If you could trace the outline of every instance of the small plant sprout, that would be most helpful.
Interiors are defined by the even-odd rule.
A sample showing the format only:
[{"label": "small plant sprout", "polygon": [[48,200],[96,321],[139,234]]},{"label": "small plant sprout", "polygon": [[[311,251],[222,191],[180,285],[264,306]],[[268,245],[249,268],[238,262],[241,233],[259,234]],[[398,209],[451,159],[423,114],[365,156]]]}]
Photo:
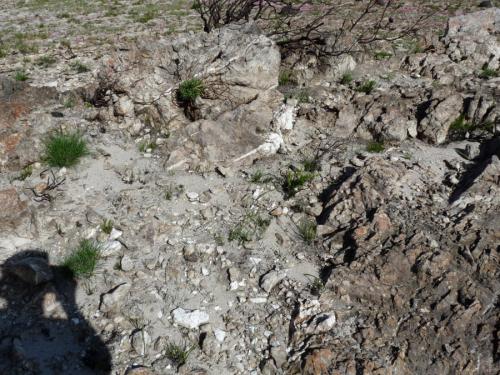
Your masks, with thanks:
[{"label": "small plant sprout", "polygon": [[371,153],[379,153],[383,152],[385,148],[383,143],[382,142],[378,142],[374,141],[372,142],[371,142],[367,145],[366,150]]},{"label": "small plant sprout", "polygon": [[310,279],[310,285],[309,283],[310,290],[313,295],[319,296],[324,289],[325,285],[321,278],[310,274],[306,274],[304,275]]},{"label": "small plant sprout", "polygon": [[312,220],[303,218],[299,223],[298,226],[298,230],[300,235],[304,242],[308,243],[306,244],[310,244],[316,239],[317,231],[317,223]]},{"label": "small plant sprout", "polygon": [[28,75],[23,71],[17,71],[15,74],[14,79],[17,81],[23,82],[29,79]]},{"label": "small plant sprout", "polygon": [[45,143],[45,154],[43,155],[43,159],[50,167],[67,167],[75,165],[80,158],[88,154],[88,151],[86,143],[80,134],[76,133],[70,134],[66,134],[59,132],[50,136]]},{"label": "small plant sprout", "polygon": [[262,217],[262,216],[256,213],[247,213],[242,219],[242,220],[229,231],[228,239],[231,243],[231,241],[237,241],[240,246],[246,242],[251,241],[255,239],[260,239],[270,224],[270,220],[266,217]]},{"label": "small plant sprout", "polygon": [[81,241],[76,249],[64,261],[62,265],[73,277],[80,278],[87,278],[93,275],[94,271],[95,271],[100,254],[100,247],[98,243],[86,239]]},{"label": "small plant sprout", "polygon": [[283,190],[288,197],[294,196],[306,183],[311,181],[314,177],[314,173],[309,172],[301,170],[297,170],[295,171],[288,171],[283,180],[282,186]]},{"label": "small plant sprout", "polygon": [[193,104],[196,99],[202,95],[203,95],[205,88],[202,80],[195,78],[186,80],[181,83],[177,91],[177,97],[179,101],[185,104]]},{"label": "small plant sprout", "polygon": [[113,227],[113,223],[112,220],[108,219],[106,219],[101,223],[100,228],[102,232],[109,235],[112,231]]},{"label": "small plant sprout", "polygon": [[362,92],[366,94],[369,94],[375,89],[376,85],[376,81],[372,80],[368,80],[364,82],[356,89],[358,92]]},{"label": "small plant sprout", "polygon": [[15,179],[20,181],[24,181],[25,180],[32,175],[33,171],[33,169],[32,165],[27,165],[22,169],[20,173]]},{"label": "small plant sprout", "polygon": [[167,345],[165,352],[167,357],[172,363],[172,364],[178,368],[186,363],[191,352],[195,349],[195,345],[189,347],[185,344],[181,345],[171,343]]}]

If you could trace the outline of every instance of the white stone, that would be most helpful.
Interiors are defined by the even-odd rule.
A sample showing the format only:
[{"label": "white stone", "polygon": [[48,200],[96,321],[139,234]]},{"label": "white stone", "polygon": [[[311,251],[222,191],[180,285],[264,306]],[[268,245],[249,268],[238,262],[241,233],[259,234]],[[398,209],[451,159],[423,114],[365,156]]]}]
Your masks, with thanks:
[{"label": "white stone", "polygon": [[106,257],[118,254],[122,247],[121,243],[118,241],[106,241],[102,247],[101,252],[102,257]]},{"label": "white stone", "polygon": [[194,202],[199,200],[199,194],[195,192],[187,192],[186,195],[189,201]]},{"label": "white stone", "polygon": [[208,323],[209,319],[209,315],[206,312],[198,310],[186,310],[180,307],[172,311],[172,316],[175,323],[189,329],[194,329],[198,328],[202,324]]},{"label": "white stone", "polygon": [[273,270],[264,275],[261,279],[260,285],[262,289],[269,293],[278,283],[286,277],[286,271],[277,271]]},{"label": "white stone", "polygon": [[219,341],[221,343],[223,342],[226,336],[226,332],[220,329],[216,328],[215,330],[214,328],[214,334],[218,342]]},{"label": "white stone", "polygon": [[119,238],[123,233],[123,232],[114,228],[112,228],[111,233],[109,235],[108,239],[111,240],[115,240]]}]

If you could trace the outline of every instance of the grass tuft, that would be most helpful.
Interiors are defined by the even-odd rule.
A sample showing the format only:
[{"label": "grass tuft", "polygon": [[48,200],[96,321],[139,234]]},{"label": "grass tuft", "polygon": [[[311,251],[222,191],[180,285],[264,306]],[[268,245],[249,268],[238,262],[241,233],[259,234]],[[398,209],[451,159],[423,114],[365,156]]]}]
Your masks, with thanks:
[{"label": "grass tuft", "polygon": [[249,213],[243,217],[243,218],[238,224],[229,231],[228,240],[231,241],[237,241],[240,246],[246,242],[251,241],[255,239],[260,239],[270,224],[270,219],[263,217],[256,213]]},{"label": "grass tuft", "polygon": [[70,64],[70,67],[73,69],[79,74],[83,73],[91,71],[90,70],[90,68],[86,65],[80,61],[75,61]]},{"label": "grass tuft", "polygon": [[314,177],[314,173],[309,172],[307,171],[298,170],[294,171],[288,171],[286,175],[283,180],[282,186],[283,190],[288,197],[294,196],[306,183],[311,181]]},{"label": "grass tuft", "polygon": [[348,71],[344,73],[341,78],[340,81],[341,84],[346,85],[350,84],[353,80],[354,79],[353,76],[352,72]]},{"label": "grass tuft", "polygon": [[310,244],[316,239],[317,233],[317,225],[315,221],[307,219],[302,219],[298,225],[298,230],[300,235],[304,242],[308,243],[306,244]]},{"label": "grass tuft", "polygon": [[494,78],[499,76],[499,71],[494,69],[492,69],[486,66],[484,66],[479,74],[479,77],[483,79],[485,79]]},{"label": "grass tuft", "polygon": [[23,71],[17,71],[15,74],[14,79],[17,81],[23,82],[28,80],[29,76]]},{"label": "grass tuft", "polygon": [[384,51],[377,51],[374,55],[375,60],[379,60],[378,61],[387,59],[391,57],[392,57],[392,53],[391,53]]},{"label": "grass tuft", "polygon": [[77,133],[71,134],[57,133],[51,136],[50,136],[45,145],[45,152],[43,159],[50,167],[67,167],[75,165],[81,157],[88,154],[88,150],[86,144],[81,135]]},{"label": "grass tuft", "polygon": [[177,97],[180,102],[187,104],[192,104],[198,97],[202,95],[205,89],[202,80],[195,78],[183,81],[179,86],[177,93]]},{"label": "grass tuft", "polygon": [[182,346],[174,343],[169,343],[166,348],[166,357],[178,368],[186,363],[191,352],[195,349],[195,345],[188,347],[184,344]]},{"label": "grass tuft", "polygon": [[97,243],[90,240],[81,240],[79,245],[64,261],[62,265],[73,277],[80,278],[87,278],[93,275],[100,255],[100,247]]},{"label": "grass tuft", "polygon": [[372,80],[368,80],[366,81],[358,87],[357,87],[356,91],[366,93],[364,94],[369,94],[375,89],[376,85],[376,81]]},{"label": "grass tuft", "polygon": [[112,220],[108,219],[106,219],[101,223],[100,228],[102,232],[109,235],[112,231],[113,227],[113,223]]},{"label": "grass tuft", "polygon": [[366,150],[371,153],[379,153],[383,152],[385,148],[383,143],[382,142],[378,142],[374,141],[372,142],[371,142],[367,145]]},{"label": "grass tuft", "polygon": [[279,86],[293,85],[297,85],[297,80],[295,76],[295,72],[291,70],[284,70],[279,72],[278,81]]}]

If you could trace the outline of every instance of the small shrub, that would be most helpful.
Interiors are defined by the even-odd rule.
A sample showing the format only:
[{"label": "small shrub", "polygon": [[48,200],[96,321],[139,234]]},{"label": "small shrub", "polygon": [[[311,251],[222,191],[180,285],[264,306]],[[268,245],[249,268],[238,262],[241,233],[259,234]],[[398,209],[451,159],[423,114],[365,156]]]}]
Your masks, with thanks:
[{"label": "small shrub", "polygon": [[169,343],[166,348],[166,357],[178,368],[186,363],[191,352],[195,349],[195,345],[188,347],[184,344],[182,346],[173,343]]},{"label": "small shrub", "polygon": [[499,74],[498,70],[495,70],[490,68],[486,66],[484,66],[479,74],[479,77],[483,79],[487,79],[497,77],[499,76]]},{"label": "small shrub", "polygon": [[82,240],[77,248],[72,253],[72,254],[65,259],[62,265],[73,277],[80,278],[86,278],[92,276],[96,268],[100,253],[100,246],[95,242],[88,240]]},{"label": "small shrub", "polygon": [[366,94],[369,94],[375,89],[376,85],[376,81],[372,80],[367,80],[356,89],[358,92],[362,92]]},{"label": "small shrub", "polygon": [[71,68],[73,69],[79,74],[83,73],[91,71],[90,70],[90,68],[86,65],[83,63],[79,61],[75,61],[70,64]]},{"label": "small shrub", "polygon": [[229,231],[228,240],[228,241],[232,242],[233,241],[237,241],[239,245],[241,245],[246,242],[252,241],[252,237],[250,229],[246,227],[243,223],[239,223],[238,225],[233,228]]},{"label": "small shrub", "polygon": [[310,172],[298,170],[296,171],[288,171],[282,183],[282,187],[285,193],[288,197],[292,197],[302,188],[304,184],[310,181],[314,178],[314,174]]},{"label": "small shrub", "polygon": [[5,48],[1,46],[0,47],[0,59],[3,58],[5,58],[8,54]]},{"label": "small shrub", "polygon": [[384,60],[389,58],[392,57],[392,54],[388,52],[384,51],[377,51],[374,55],[374,57],[375,59],[381,61],[379,60]]},{"label": "small shrub", "polygon": [[48,138],[45,145],[45,152],[43,159],[50,167],[67,167],[75,165],[80,158],[88,154],[88,150],[86,144],[81,135],[77,133],[71,134],[56,133]]},{"label": "small shrub", "polygon": [[385,148],[383,143],[382,142],[378,142],[374,141],[372,142],[371,142],[367,145],[366,150],[371,153],[379,153],[383,152]]},{"label": "small shrub", "polygon": [[352,72],[348,71],[343,74],[340,80],[340,83],[344,85],[346,85],[350,84],[353,80],[354,79],[353,76]]},{"label": "small shrub", "polygon": [[205,89],[202,80],[195,78],[183,81],[180,85],[177,92],[177,96],[179,101],[186,104],[192,104],[198,97],[202,95]]},{"label": "small shrub", "polygon": [[301,237],[304,241],[305,242],[309,244],[313,242],[316,238],[317,232],[317,226],[316,222],[313,221],[308,219],[302,219],[298,225],[298,230]]},{"label": "small shrub", "polygon": [[107,219],[103,221],[100,226],[101,231],[109,235],[112,231],[113,227],[113,223],[111,220]]},{"label": "small shrub", "polygon": [[17,71],[14,77],[15,80],[18,81],[24,81],[28,80],[29,77],[28,76],[24,71]]}]

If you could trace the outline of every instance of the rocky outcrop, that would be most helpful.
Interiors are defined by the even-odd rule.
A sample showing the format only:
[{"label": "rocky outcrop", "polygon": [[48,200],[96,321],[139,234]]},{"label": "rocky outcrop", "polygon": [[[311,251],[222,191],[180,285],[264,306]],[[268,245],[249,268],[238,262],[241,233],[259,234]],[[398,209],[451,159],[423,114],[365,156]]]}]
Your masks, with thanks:
[{"label": "rocky outcrop", "polygon": [[[165,143],[170,155],[166,162],[167,168],[204,162],[217,163],[252,160],[260,154],[275,153],[283,142],[280,129],[272,126],[274,113],[279,110],[283,96],[276,90],[280,60],[279,50],[271,40],[257,33],[249,27],[237,28],[223,28],[208,34],[184,35],[172,41],[162,40],[142,40],[125,53],[118,53],[104,60],[104,66],[100,73],[100,87],[93,96],[103,106],[98,117],[116,124],[121,128],[127,129],[136,136],[155,134],[159,137],[168,135],[169,139]],[[180,82],[193,78],[203,81],[204,93],[186,109],[175,99]]]}]

